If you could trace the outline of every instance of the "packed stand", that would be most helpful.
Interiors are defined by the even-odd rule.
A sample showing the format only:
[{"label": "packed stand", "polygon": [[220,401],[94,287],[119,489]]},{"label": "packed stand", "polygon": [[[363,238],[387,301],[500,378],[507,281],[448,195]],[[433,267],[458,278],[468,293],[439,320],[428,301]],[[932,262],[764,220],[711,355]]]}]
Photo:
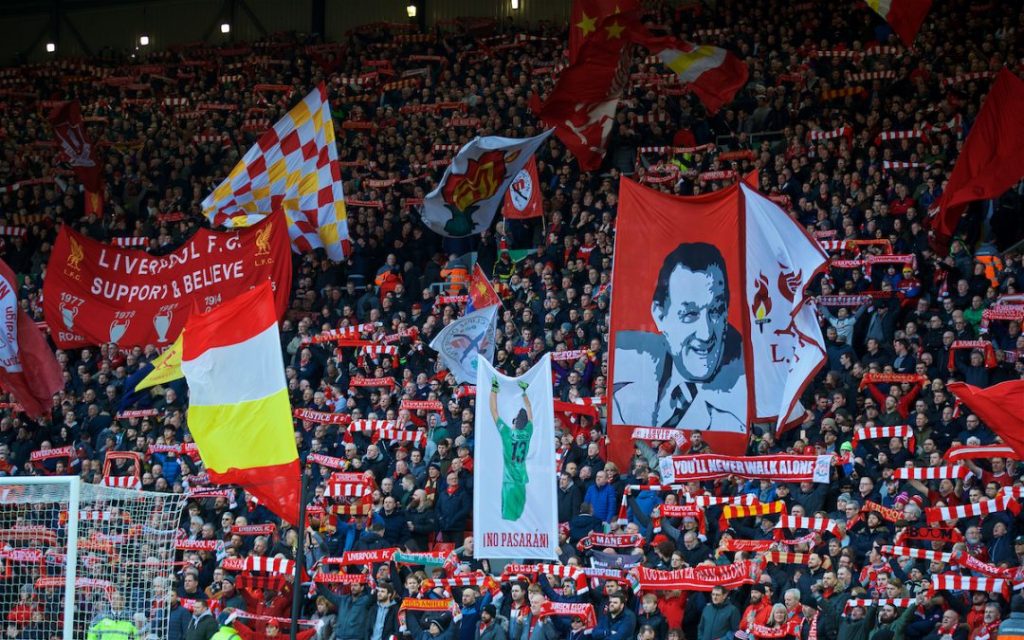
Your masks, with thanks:
[{"label": "packed stand", "polygon": [[[711,117],[638,54],[601,173],[582,174],[554,139],[537,157],[547,212],[543,223],[501,222],[477,240],[445,242],[419,224],[415,204],[430,190],[457,147],[479,133],[525,137],[540,131],[526,101],[550,90],[563,58],[565,30],[464,20],[422,36],[397,25],[371,25],[332,45],[289,33],[249,45],[121,55],[112,51],[81,64],[30,66],[3,70],[0,183],[20,186],[0,194],[3,258],[22,277],[21,304],[42,321],[41,284],[57,226],[63,221],[101,241],[133,236],[153,254],[167,253],[203,224],[200,203],[262,132],[313,86],[326,81],[335,117],[354,250],[344,264],[332,264],[319,254],[295,255],[292,306],[281,325],[281,346],[293,407],[338,415],[328,424],[296,419],[296,441],[309,479],[310,522],[302,533],[283,524],[240,491],[207,486],[188,433],[184,382],[169,383],[131,407],[122,406],[127,377],[158,354],[153,346],[120,349],[113,344],[58,354],[67,382],[48,423],[32,424],[8,407],[0,421],[0,468],[8,475],[78,474],[89,483],[133,472],[129,459],[104,463],[111,451],[141,453],[140,488],[177,495],[187,503],[166,596],[172,602],[169,639],[207,640],[216,629],[205,613],[244,612],[233,623],[246,639],[286,634],[294,584],[286,569],[301,551],[313,583],[301,585],[303,633],[327,640],[402,637],[559,638],[615,638],[714,640],[730,638],[985,640],[1009,611],[1009,590],[932,587],[931,576],[953,572],[980,579],[1024,563],[1024,531],[1014,510],[947,521],[956,528],[935,542],[908,537],[906,526],[924,525],[926,509],[996,500],[1011,493],[1020,473],[1012,458],[964,458],[970,477],[894,479],[896,468],[942,466],[951,447],[995,444],[993,432],[955,404],[944,383],[955,378],[981,387],[1022,376],[1020,319],[994,319],[984,311],[1021,293],[1022,256],[977,253],[985,211],[971,209],[946,257],[928,247],[926,220],[988,86],[988,72],[1021,59],[1019,3],[945,4],[930,15],[913,51],[905,49],[865,7],[768,2],[749,7],[728,3],[655,9],[648,19],[685,35],[703,30],[747,60],[751,80],[732,106]],[[658,484],[659,457],[711,451],[698,432],[683,443],[639,442],[629,469],[610,463],[601,418],[588,411],[560,413],[558,502],[562,563],[588,572],[516,564],[506,569],[472,556],[474,397],[441,370],[427,344],[462,308],[443,299],[465,287],[471,252],[503,296],[496,366],[509,375],[521,374],[546,352],[580,352],[555,361],[555,398],[569,402],[608,395],[607,332],[618,179],[624,172],[658,188],[688,196],[718,187],[757,168],[761,187],[827,244],[836,262],[817,283],[829,361],[806,393],[807,420],[784,434],[755,430],[749,453],[812,452],[837,456],[831,484],[720,481],[670,488]],[[105,159],[107,215],[84,218],[80,188],[58,161],[44,119],[47,100],[78,98]],[[662,571],[756,559],[755,582],[732,589],[639,590],[628,569],[637,564]],[[785,514],[831,520],[830,528],[792,530],[785,542],[775,542],[780,511],[720,520],[728,498],[784,503]],[[31,610],[40,603],[30,581],[9,580],[2,587],[20,596],[6,616],[8,638],[34,638]],[[398,353],[371,355],[312,339],[323,330],[360,325],[363,337],[386,338]],[[375,418],[422,432],[422,440],[393,442],[348,429],[351,423]],[[990,226],[1009,238],[1020,227],[1020,189],[997,202]],[[592,604],[595,616],[549,616],[551,602]],[[890,439],[853,439],[862,428],[912,426]],[[454,607],[399,610],[401,600],[447,599]],[[140,637],[157,621],[146,604],[134,602]],[[863,91],[843,92],[848,73],[890,72],[857,84]],[[394,387],[354,387],[352,378],[390,378]],[[373,561],[338,565],[330,563],[356,550]],[[706,495],[700,515],[671,516]],[[401,408],[407,401],[437,401],[436,410]],[[365,474],[362,482],[330,480],[335,472]],[[46,455],[71,445],[71,457]]]}]

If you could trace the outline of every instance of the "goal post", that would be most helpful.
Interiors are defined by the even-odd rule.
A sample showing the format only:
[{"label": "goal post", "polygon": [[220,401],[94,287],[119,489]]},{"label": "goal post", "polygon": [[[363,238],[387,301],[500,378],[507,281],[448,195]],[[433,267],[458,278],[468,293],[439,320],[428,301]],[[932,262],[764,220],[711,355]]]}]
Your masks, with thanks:
[{"label": "goal post", "polygon": [[183,503],[180,495],[148,492],[84,483],[76,476],[0,477],[0,620],[8,637],[20,636],[67,640],[85,639],[91,629],[109,629],[140,640],[166,640],[173,575],[179,563],[174,563],[175,542]]}]

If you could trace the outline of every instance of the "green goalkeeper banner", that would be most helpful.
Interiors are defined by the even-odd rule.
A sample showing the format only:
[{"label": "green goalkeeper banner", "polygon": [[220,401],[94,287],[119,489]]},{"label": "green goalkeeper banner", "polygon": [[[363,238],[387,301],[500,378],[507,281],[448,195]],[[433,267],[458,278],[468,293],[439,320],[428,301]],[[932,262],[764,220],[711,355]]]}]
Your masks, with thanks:
[{"label": "green goalkeeper banner", "polygon": [[492,559],[557,559],[557,513],[554,421],[550,356],[546,355],[522,377],[511,378],[498,373],[485,358],[479,357],[477,369],[474,477],[474,537],[476,557]]}]

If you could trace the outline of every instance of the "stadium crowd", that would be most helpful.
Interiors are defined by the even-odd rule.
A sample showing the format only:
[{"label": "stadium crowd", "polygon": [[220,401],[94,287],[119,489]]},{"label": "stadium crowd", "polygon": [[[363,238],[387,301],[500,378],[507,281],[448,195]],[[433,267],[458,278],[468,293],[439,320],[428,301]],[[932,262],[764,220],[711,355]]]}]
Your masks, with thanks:
[{"label": "stadium crowd", "polygon": [[[210,640],[221,612],[243,611],[234,624],[246,640],[285,634],[295,585],[283,574],[250,575],[220,566],[230,557],[305,558],[310,574],[333,572],[321,558],[392,548],[412,553],[452,549],[459,576],[483,571],[497,580],[464,587],[432,584],[446,569],[387,560],[344,569],[369,578],[301,587],[305,634],[324,640],[381,640],[391,637],[527,640],[582,637],[590,624],[584,616],[541,616],[544,602],[592,603],[596,614],[595,640],[670,639],[987,640],[1010,611],[1009,592],[930,589],[932,574],[971,571],[953,563],[881,554],[908,524],[923,523],[923,509],[986,501],[1019,481],[1019,466],[1005,458],[969,459],[970,478],[894,480],[897,468],[939,466],[954,445],[992,445],[997,437],[944,389],[953,378],[983,387],[1024,375],[1020,321],[983,319],[984,309],[1019,291],[1024,264],[1019,252],[1000,256],[983,239],[985,224],[1010,237],[1020,226],[1020,188],[986,209],[971,207],[946,257],[929,248],[926,221],[989,85],[984,73],[1022,60],[1020,3],[954,0],[934,10],[910,50],[863,4],[766,2],[653,8],[647,20],[688,36],[703,30],[748,62],[751,80],[729,107],[709,116],[692,96],[673,91],[639,52],[601,172],[582,173],[554,137],[537,156],[546,218],[499,221],[480,238],[446,241],[420,224],[414,202],[431,189],[456,147],[478,134],[529,137],[542,129],[527,106],[529,96],[550,91],[564,55],[565,27],[461,21],[413,35],[400,25],[369,25],[334,46],[289,33],[248,45],[105,53],[80,64],[22,65],[0,73],[0,183],[23,186],[0,193],[0,224],[28,230],[3,237],[1,256],[21,278],[20,304],[42,321],[41,284],[57,227],[64,222],[97,239],[138,236],[153,254],[167,253],[204,223],[200,204],[265,128],[320,81],[328,84],[343,169],[353,253],[339,265],[316,253],[294,256],[293,303],[281,325],[281,348],[294,407],[388,421],[425,433],[422,442],[375,441],[340,424],[294,423],[299,452],[341,459],[339,468],[307,463],[312,518],[301,532],[283,524],[239,490],[204,497],[202,464],[181,445],[189,442],[184,381],[163,385],[130,408],[154,410],[141,417],[118,418],[129,376],[158,354],[152,345],[121,349],[112,344],[57,354],[67,381],[48,421],[34,423],[7,408],[0,419],[0,470],[7,475],[78,474],[88,483],[101,482],[110,452],[138,452],[140,487],[186,499],[179,546],[162,587],[171,609],[118,595],[108,606],[135,624],[140,638],[169,622],[168,640]],[[577,358],[555,361],[555,399],[606,398],[608,317],[618,179],[624,173],[684,196],[722,187],[727,181],[697,179],[700,173],[757,168],[761,186],[822,240],[875,241],[832,247],[840,263],[816,281],[829,360],[806,393],[807,419],[784,434],[760,427],[751,436],[749,453],[835,453],[831,484],[789,484],[728,479],[659,491],[658,458],[711,450],[697,432],[684,442],[639,442],[628,469],[610,463],[602,421],[584,413],[560,413],[558,501],[562,564],[588,567],[677,569],[765,555],[728,549],[728,539],[772,540],[777,514],[718,522],[723,506],[709,506],[702,517],[662,518],[660,508],[702,497],[753,495],[763,503],[783,501],[789,514],[830,518],[839,525],[833,533],[799,530],[771,550],[802,554],[800,562],[762,562],[753,585],[697,591],[636,591],[627,573],[588,576],[583,583],[556,574],[507,572],[472,554],[474,398],[444,372],[427,344],[462,308],[435,299],[463,291],[473,256],[503,296],[495,366],[510,375],[520,374],[546,352],[582,350]],[[86,216],[80,187],[57,160],[42,102],[77,98],[104,159],[105,216]],[[1017,514],[1004,511],[960,520],[948,541],[907,541],[905,546],[970,556],[1000,568],[1024,565],[1024,529]],[[7,638],[46,639],[42,619],[56,614],[25,569],[0,578]],[[394,336],[399,356],[366,356],[309,340],[321,330],[378,322],[365,336]],[[333,471],[373,474],[370,514],[359,513],[360,498],[324,497]],[[914,439],[852,441],[858,428],[912,425]],[[445,598],[449,588],[458,607],[452,611],[398,610],[402,598]],[[591,532],[639,534],[634,548],[587,547]],[[396,379],[394,388],[349,386],[353,377]],[[400,409],[403,400],[440,400],[440,411]],[[896,76],[847,84],[849,74],[888,71]],[[32,454],[69,445],[76,454],[67,460]],[[953,349],[954,341],[989,340],[991,348]],[[264,522],[278,525],[257,536],[235,532]],[[847,606],[848,600],[906,599],[883,605]],[[879,140],[882,132],[914,130],[913,138]],[[808,133],[844,128],[850,133],[820,140]],[[110,465],[114,477],[133,471],[128,460]],[[865,259],[870,255],[913,255],[904,262]],[[885,381],[889,374],[918,374],[920,380]],[[332,515],[332,504],[346,504],[353,515]],[[640,149],[686,147],[677,153]]]}]

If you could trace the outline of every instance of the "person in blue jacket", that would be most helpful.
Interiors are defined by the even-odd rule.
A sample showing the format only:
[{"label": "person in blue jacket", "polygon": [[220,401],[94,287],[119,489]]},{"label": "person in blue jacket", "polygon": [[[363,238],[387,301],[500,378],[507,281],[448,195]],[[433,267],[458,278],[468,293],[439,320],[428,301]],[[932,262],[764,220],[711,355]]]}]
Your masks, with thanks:
[{"label": "person in blue jacket", "polygon": [[607,613],[599,618],[598,623],[592,634],[593,640],[634,640],[637,632],[637,621],[636,614],[631,610],[627,608],[625,595],[621,593],[613,593],[608,598]]},{"label": "person in blue jacket", "polygon": [[595,475],[595,483],[588,488],[584,497],[584,502],[589,503],[593,508],[593,515],[605,523],[610,522],[617,517],[617,509],[615,489],[608,483],[606,471],[600,470]]}]

